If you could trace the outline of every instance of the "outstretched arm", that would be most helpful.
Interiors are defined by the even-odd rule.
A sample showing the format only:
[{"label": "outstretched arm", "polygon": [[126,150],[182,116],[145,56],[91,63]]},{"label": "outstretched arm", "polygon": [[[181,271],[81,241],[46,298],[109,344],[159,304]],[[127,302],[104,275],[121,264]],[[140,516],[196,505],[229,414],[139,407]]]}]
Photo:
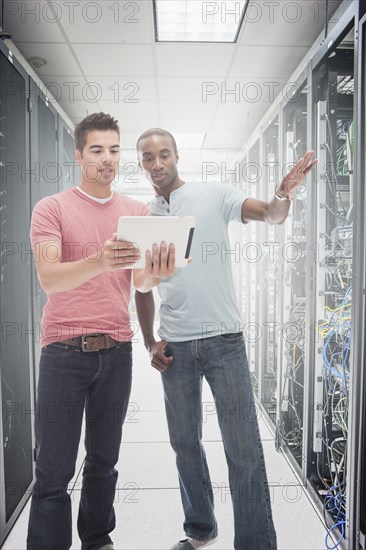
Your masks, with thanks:
[{"label": "outstretched arm", "polygon": [[271,224],[280,224],[284,222],[287,217],[293,196],[294,191],[301,186],[303,181],[317,162],[317,160],[312,161],[314,151],[308,151],[297,163],[277,187],[275,192],[275,196],[271,201],[267,202],[252,198],[247,198],[244,202],[242,208],[241,217],[243,222],[254,221],[264,221]]}]

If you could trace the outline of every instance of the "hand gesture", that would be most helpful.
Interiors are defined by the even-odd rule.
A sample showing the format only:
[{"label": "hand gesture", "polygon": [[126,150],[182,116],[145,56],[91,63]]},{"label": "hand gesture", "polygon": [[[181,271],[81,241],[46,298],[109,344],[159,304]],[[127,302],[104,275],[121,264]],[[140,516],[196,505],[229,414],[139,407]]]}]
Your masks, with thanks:
[{"label": "hand gesture", "polygon": [[160,372],[165,372],[169,367],[172,363],[174,359],[172,355],[165,355],[168,346],[166,341],[158,341],[150,345],[148,349],[150,356],[151,361],[151,365],[155,368]]},{"label": "hand gesture", "polygon": [[316,159],[312,160],[314,153],[313,151],[308,151],[296,164],[282,181],[280,185],[276,188],[276,193],[291,200],[293,197],[293,192],[300,187],[303,181],[318,161]]}]

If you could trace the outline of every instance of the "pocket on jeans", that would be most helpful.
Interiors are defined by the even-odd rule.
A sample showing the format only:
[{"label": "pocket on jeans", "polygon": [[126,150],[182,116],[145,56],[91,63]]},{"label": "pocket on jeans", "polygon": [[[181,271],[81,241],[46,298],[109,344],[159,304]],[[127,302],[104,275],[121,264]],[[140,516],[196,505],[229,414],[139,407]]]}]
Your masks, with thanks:
[{"label": "pocket on jeans", "polygon": [[61,357],[65,357],[72,354],[74,352],[76,348],[72,346],[58,342],[54,342],[43,347],[40,353],[44,356]]},{"label": "pocket on jeans", "polygon": [[220,340],[225,343],[229,344],[233,344],[238,343],[243,341],[243,336],[242,332],[237,332],[239,333],[231,333],[221,334],[220,336]]}]

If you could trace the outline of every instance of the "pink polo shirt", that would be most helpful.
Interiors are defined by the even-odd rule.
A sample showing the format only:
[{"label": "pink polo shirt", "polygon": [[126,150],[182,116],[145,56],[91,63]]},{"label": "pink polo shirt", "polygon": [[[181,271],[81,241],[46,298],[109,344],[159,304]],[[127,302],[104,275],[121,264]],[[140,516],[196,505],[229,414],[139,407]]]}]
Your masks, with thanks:
[{"label": "pink polo shirt", "polygon": [[[105,241],[111,238],[113,233],[117,231],[118,218],[123,215],[150,215],[145,205],[128,197],[114,193],[112,199],[104,204],[99,204],[83,194],[74,187],[65,191],[44,198],[36,204],[32,216],[30,236],[32,245],[46,241],[58,241],[62,248],[62,262],[73,262],[92,255],[102,249]],[[131,291],[131,269],[123,269],[113,272],[107,272],[97,276],[75,289],[49,295],[43,311],[41,326],[41,345],[44,346],[52,342],[86,334],[107,333],[118,341],[130,341],[133,335],[128,311]],[[37,252],[34,259],[37,263]]]}]

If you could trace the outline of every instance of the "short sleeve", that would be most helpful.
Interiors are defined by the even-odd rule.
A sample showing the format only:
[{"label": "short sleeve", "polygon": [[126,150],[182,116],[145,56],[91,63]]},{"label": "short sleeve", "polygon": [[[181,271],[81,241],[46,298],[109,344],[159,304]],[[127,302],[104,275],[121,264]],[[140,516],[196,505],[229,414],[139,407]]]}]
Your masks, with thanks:
[{"label": "short sleeve", "polygon": [[149,216],[151,215],[150,211],[146,205],[143,205],[142,211],[140,215],[143,216]]},{"label": "short sleeve", "polygon": [[32,215],[30,233],[31,245],[45,241],[54,241],[61,244],[62,240],[61,232],[60,211],[58,202],[52,197],[46,197],[38,202],[34,208]]},{"label": "short sleeve", "polygon": [[242,222],[241,216],[242,206],[247,197],[242,191],[230,184],[218,183],[214,185],[216,189],[220,210],[222,213],[224,218],[227,223],[234,220]]}]

